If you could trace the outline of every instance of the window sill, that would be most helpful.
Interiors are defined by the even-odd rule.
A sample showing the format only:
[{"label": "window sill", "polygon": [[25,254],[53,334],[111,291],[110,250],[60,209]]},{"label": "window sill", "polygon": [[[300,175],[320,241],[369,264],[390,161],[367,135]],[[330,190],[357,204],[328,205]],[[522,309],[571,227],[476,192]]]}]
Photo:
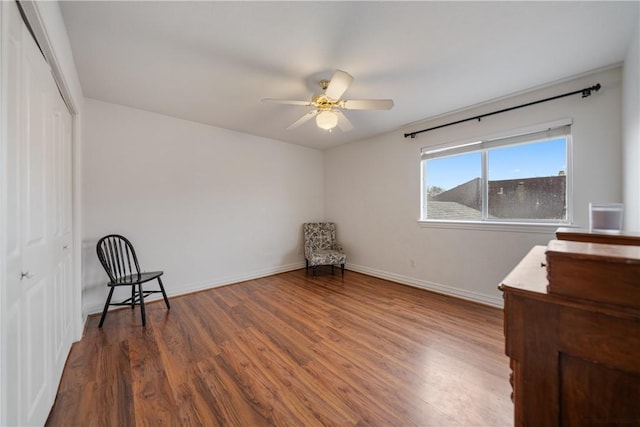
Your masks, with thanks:
[{"label": "window sill", "polygon": [[451,229],[470,230],[505,232],[531,233],[544,234],[554,234],[558,227],[577,228],[577,226],[569,223],[537,223],[515,222],[464,221],[432,220],[417,220],[419,226],[423,228]]}]

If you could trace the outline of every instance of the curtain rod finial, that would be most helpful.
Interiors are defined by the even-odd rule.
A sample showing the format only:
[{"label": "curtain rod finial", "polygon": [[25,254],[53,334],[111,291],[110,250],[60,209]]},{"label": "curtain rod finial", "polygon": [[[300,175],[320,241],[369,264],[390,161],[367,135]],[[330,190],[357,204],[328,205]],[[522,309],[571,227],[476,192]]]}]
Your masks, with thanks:
[{"label": "curtain rod finial", "polygon": [[583,89],[582,92],[582,98],[586,98],[586,97],[590,96],[592,91],[596,91],[597,93],[601,87],[601,86],[598,82],[597,84],[591,87]]}]

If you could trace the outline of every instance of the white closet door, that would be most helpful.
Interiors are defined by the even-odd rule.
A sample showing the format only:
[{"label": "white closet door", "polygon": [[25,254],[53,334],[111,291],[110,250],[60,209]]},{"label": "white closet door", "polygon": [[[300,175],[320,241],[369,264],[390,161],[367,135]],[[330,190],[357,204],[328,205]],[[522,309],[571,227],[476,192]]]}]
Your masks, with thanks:
[{"label": "white closet door", "polygon": [[7,38],[3,64],[8,64],[8,72],[3,81],[9,107],[5,115],[7,131],[4,179],[7,183],[5,211],[7,219],[3,226],[7,233],[5,248],[7,286],[2,295],[2,376],[2,411],[0,425],[43,425],[52,405],[72,339],[73,282],[72,278],[71,157],[71,117],[59,93],[49,67],[25,26],[14,2],[3,2],[3,38]]},{"label": "white closet door", "polygon": [[53,361],[53,382],[56,386],[62,373],[73,338],[72,312],[73,308],[72,249],[72,204],[71,191],[72,187],[71,160],[71,116],[60,95],[56,93],[53,99],[52,122],[53,127],[51,137],[48,143],[52,150],[48,191],[51,195],[52,201],[51,212],[47,217],[50,222],[48,240],[53,257],[53,284],[50,304],[52,310],[49,318],[53,321],[52,325]]},{"label": "white closet door", "polygon": [[21,274],[22,270],[20,212],[21,203],[20,194],[20,156],[19,101],[21,89],[20,68],[22,52],[22,23],[16,6],[9,7],[3,2],[0,6],[2,10],[2,61],[3,67],[2,92],[4,105],[9,106],[4,112],[2,127],[5,131],[3,169],[2,179],[6,181],[4,198],[3,217],[4,246],[5,268],[2,279],[3,285],[1,289],[2,303],[0,314],[2,318],[2,341],[0,347],[2,362],[0,377],[2,381],[2,408],[0,408],[0,425],[22,425],[20,415],[22,388],[22,351],[23,345],[21,299]]},{"label": "white closet door", "polygon": [[50,399],[52,339],[49,322],[52,317],[53,292],[55,283],[54,256],[51,238],[51,230],[54,202],[50,181],[55,157],[52,134],[53,128],[53,99],[55,87],[48,67],[37,47],[27,34],[23,33],[22,80],[22,133],[20,145],[21,163],[21,229],[22,270],[21,277],[24,350],[22,380],[24,387],[25,423],[31,425],[45,419],[49,409],[46,403]]}]

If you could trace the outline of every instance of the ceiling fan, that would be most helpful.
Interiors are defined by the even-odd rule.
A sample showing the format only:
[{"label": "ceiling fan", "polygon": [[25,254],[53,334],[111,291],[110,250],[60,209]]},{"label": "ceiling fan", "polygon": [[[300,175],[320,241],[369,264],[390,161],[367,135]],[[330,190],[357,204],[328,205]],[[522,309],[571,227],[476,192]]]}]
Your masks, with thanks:
[{"label": "ceiling fan", "polygon": [[353,77],[345,71],[336,70],[331,80],[321,80],[320,85],[324,92],[313,96],[311,101],[303,101],[267,98],[262,99],[262,101],[275,103],[313,107],[314,109],[305,114],[288,127],[287,130],[293,129],[315,117],[317,126],[322,129],[330,130],[337,126],[343,131],[349,131],[354,128],[346,116],[342,113],[342,110],[388,110],[392,108],[394,104],[393,100],[387,99],[351,100],[341,99],[341,97],[348,88],[353,80]]}]

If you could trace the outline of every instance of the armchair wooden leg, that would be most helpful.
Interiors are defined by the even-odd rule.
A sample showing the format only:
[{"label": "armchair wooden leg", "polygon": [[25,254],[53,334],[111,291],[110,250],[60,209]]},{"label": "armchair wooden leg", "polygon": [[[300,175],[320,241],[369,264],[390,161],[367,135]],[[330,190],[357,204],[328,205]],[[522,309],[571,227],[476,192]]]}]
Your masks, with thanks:
[{"label": "armchair wooden leg", "polygon": [[309,264],[308,258],[307,260],[305,257],[305,269],[307,274],[308,274]]},{"label": "armchair wooden leg", "polygon": [[343,262],[341,265],[341,273],[343,277],[344,275],[344,271],[345,265]]},{"label": "armchair wooden leg", "polygon": [[312,275],[315,276],[316,274],[317,268],[318,267],[314,265],[312,268]]}]

